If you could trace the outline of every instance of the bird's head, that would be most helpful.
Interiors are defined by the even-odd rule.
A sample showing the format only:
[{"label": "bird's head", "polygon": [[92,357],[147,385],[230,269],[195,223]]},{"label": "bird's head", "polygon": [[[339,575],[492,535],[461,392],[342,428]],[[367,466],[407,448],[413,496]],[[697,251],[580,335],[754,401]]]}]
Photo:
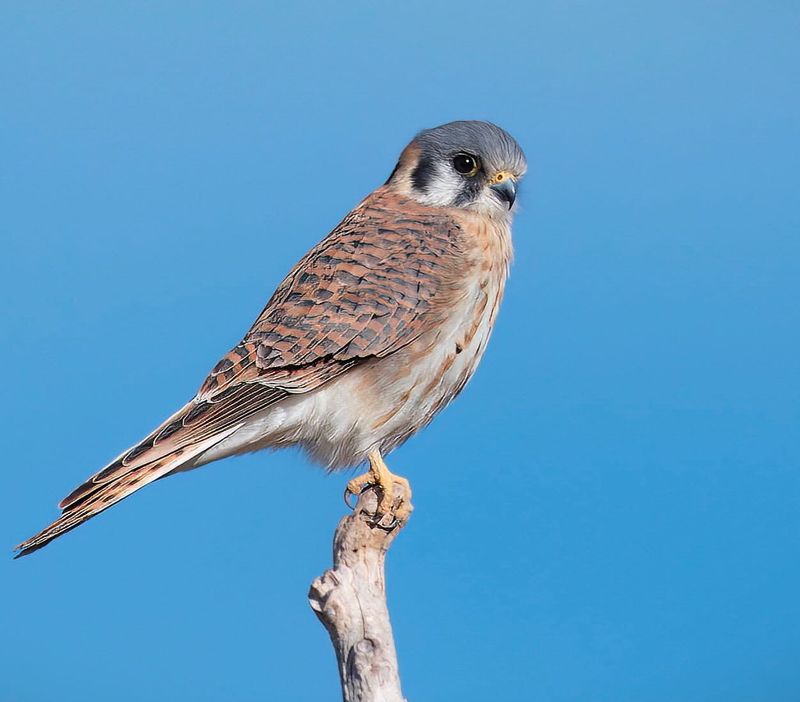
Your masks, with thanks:
[{"label": "bird's head", "polygon": [[513,137],[494,124],[482,121],[455,121],[419,133],[403,151],[396,166],[386,185],[428,206],[465,208],[492,216],[508,216],[514,207],[518,182],[526,172],[527,164],[524,153]]}]

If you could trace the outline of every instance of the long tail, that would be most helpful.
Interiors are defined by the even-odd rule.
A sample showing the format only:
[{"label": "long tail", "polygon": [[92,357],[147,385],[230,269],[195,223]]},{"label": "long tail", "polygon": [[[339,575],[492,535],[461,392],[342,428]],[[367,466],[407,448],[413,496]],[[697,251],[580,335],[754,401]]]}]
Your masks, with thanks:
[{"label": "long tail", "polygon": [[194,459],[235,432],[240,425],[230,426],[224,430],[210,435],[192,431],[192,419],[201,406],[189,403],[166,421],[146,438],[124,453],[78,487],[59,503],[63,513],[58,519],[34,536],[15,547],[17,558],[38,550],[54,539],[78,526],[146,485],[183,467],[189,467]]}]

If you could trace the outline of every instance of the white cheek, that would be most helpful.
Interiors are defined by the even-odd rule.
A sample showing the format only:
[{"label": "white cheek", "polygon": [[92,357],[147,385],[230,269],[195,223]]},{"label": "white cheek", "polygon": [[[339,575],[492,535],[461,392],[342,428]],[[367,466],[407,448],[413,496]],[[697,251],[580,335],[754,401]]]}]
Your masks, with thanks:
[{"label": "white cheek", "polygon": [[431,206],[440,206],[445,207],[453,204],[459,195],[463,186],[463,180],[449,166],[445,168],[439,165],[434,175],[427,184],[425,193],[415,195],[417,200],[423,204]]}]

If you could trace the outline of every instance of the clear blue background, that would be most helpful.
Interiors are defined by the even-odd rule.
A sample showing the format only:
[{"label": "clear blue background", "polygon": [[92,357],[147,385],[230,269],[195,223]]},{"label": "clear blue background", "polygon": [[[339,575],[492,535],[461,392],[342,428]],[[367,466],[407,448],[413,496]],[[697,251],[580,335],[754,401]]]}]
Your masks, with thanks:
[{"label": "clear blue background", "polygon": [[9,548],[56,516],[56,500],[190,397],[217,358],[239,339],[290,265],[389,173],[401,148],[418,129],[459,118],[490,118],[516,135],[531,161],[515,231],[517,258],[500,321],[482,366],[465,393],[432,426],[392,456],[391,466],[413,479],[417,512],[389,556],[389,592],[406,694],[412,700],[797,701],[800,697],[800,518],[798,324],[800,233],[800,9],[795,2],[671,3],[506,2],[309,4],[295,3],[3,2],[0,14],[0,121],[3,446],[0,583],[0,700],[4,702],[184,700],[337,700],[338,680],[330,644],[304,599],[310,581],[326,567],[346,476],[326,477],[295,452],[239,458],[159,483],[31,557],[12,562]]}]

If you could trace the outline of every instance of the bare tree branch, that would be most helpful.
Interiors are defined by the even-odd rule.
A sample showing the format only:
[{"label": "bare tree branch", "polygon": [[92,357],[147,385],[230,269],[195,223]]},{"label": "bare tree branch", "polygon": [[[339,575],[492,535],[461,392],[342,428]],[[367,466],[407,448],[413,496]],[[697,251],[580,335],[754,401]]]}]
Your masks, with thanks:
[{"label": "bare tree branch", "polygon": [[378,494],[374,487],[361,494],[354,512],[341,520],[335,532],[333,544],[333,567],[313,582],[308,596],[311,607],[329,632],[337,657],[344,702],[403,702],[396,652],[386,600],[384,565],[386,554],[394,539],[410,515],[411,504],[403,486],[395,483],[395,515],[387,515],[383,521],[395,518],[396,522],[391,529],[374,524],[374,515],[378,502]]}]

